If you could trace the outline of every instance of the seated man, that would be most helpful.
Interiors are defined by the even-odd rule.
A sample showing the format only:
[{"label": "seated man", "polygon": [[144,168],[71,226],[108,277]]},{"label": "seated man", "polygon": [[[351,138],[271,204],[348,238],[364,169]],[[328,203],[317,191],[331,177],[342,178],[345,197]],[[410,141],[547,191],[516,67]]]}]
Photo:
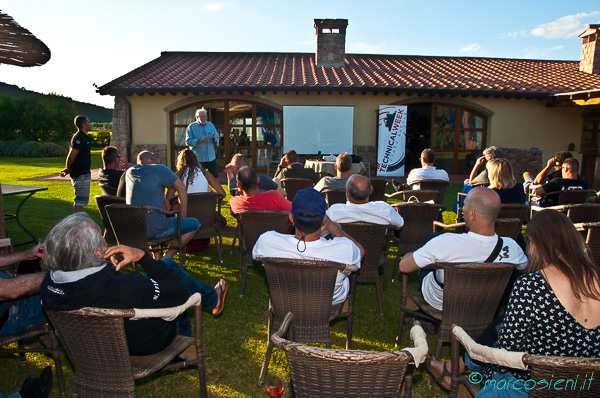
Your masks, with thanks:
[{"label": "seated man", "polygon": [[293,150],[288,150],[282,158],[275,173],[275,178],[282,180],[286,178],[303,178],[310,179],[316,182],[320,179],[319,175],[311,168],[306,168],[300,163],[300,159],[297,153]]},{"label": "seated man", "polygon": [[[249,162],[245,156],[241,154],[237,154],[232,157],[231,161],[224,169],[228,179],[228,185],[231,196],[238,194],[236,175],[240,168],[247,166],[249,166]],[[258,186],[261,191],[277,190],[282,196],[286,197],[286,192],[281,186],[279,179],[274,180],[264,174],[259,174],[259,182]]]},{"label": "seated man", "polygon": [[[196,218],[186,218],[187,212],[187,189],[177,175],[167,167],[161,164],[157,164],[154,154],[148,151],[143,151],[138,154],[138,164],[130,168],[126,173],[126,203],[137,206],[151,206],[169,210],[170,206],[165,197],[165,189],[174,189],[179,195],[181,218],[181,239],[184,246],[194,237],[196,230],[201,226]],[[147,234],[148,239],[155,239],[167,237],[177,233],[177,218],[158,213],[151,213],[146,215]],[[166,252],[166,257],[173,257],[177,250],[172,248]]]},{"label": "seated man", "polygon": [[[360,266],[364,251],[361,245],[343,231],[339,225],[331,220],[325,215],[326,205],[324,197],[311,187],[299,191],[294,198],[290,218],[296,227],[295,235],[286,235],[271,231],[262,234],[255,244],[253,251],[253,258],[257,260],[263,257],[274,257],[334,261],[345,264]],[[332,300],[333,305],[341,303],[346,299],[349,290],[349,282],[347,276],[338,272],[337,278]],[[324,238],[320,236],[325,231],[329,231],[333,238]]]},{"label": "seated man", "polygon": [[[517,264],[517,269],[522,270],[527,266],[527,258],[523,251],[513,239],[506,237],[499,238],[495,233],[495,221],[500,211],[501,205],[500,199],[497,193],[491,189],[483,187],[476,187],[469,192],[465,200],[463,209],[465,222],[469,232],[465,234],[445,233],[431,239],[422,247],[412,253],[407,253],[400,262],[400,271],[407,273],[415,271],[437,262],[455,263],[466,262],[500,262]],[[426,302],[437,310],[442,310],[443,295],[444,271],[440,270],[422,270],[420,274],[420,290]]]},{"label": "seated man", "polygon": [[523,173],[524,184],[524,190],[526,195],[530,193],[530,186],[543,184],[553,179],[562,177],[562,165],[565,159],[573,158],[571,153],[566,151],[556,152],[555,156],[549,159],[545,168],[540,171],[535,178],[527,171]]},{"label": "seated man", "polygon": [[120,179],[124,171],[133,165],[122,160],[117,148],[113,146],[106,146],[102,151],[103,168],[98,173],[98,183],[101,188],[106,187],[108,191],[113,190],[116,192],[118,188]]},{"label": "seated man", "polygon": [[[28,330],[37,328],[48,322],[40,304],[40,286],[46,272],[21,273],[23,271],[20,266],[15,277],[0,271],[0,336],[7,337],[24,333]],[[23,252],[0,255],[0,269],[22,262],[38,260],[42,257],[39,244]]]},{"label": "seated man", "polygon": [[503,153],[501,149],[495,146],[487,147],[483,152],[483,156],[479,157],[476,162],[473,168],[468,180],[465,180],[465,184],[489,184],[489,179],[487,174],[486,163],[488,161],[504,157]]},{"label": "seated man", "polygon": [[545,197],[548,193],[566,190],[570,190],[587,189],[588,187],[586,180],[579,178],[578,174],[579,168],[579,164],[577,160],[573,158],[567,158],[562,164],[562,178],[556,178],[536,189],[535,194],[542,197],[540,203],[541,207],[548,207],[558,205],[558,197],[555,195]]},{"label": "seated man", "polygon": [[370,181],[367,177],[357,174],[350,176],[346,184],[347,204],[338,203],[331,206],[326,213],[328,218],[333,221],[339,223],[345,223],[362,221],[377,224],[390,224],[397,228],[401,228],[404,224],[404,220],[400,215],[392,206],[385,202],[379,201],[369,202],[369,197],[373,190]]},{"label": "seated man", "polygon": [[261,192],[259,185],[260,179],[252,167],[246,166],[239,169],[237,173],[237,186],[241,194],[230,198],[230,209],[232,214],[247,210],[280,210],[291,211],[291,202],[284,198],[278,191],[272,190]]},{"label": "seated man", "polygon": [[321,192],[327,189],[332,189],[337,190],[346,189],[346,183],[350,175],[352,167],[352,158],[347,152],[343,152],[338,155],[334,168],[335,166],[337,177],[323,177],[314,187],[317,191]]},{"label": "seated man", "polygon": [[[442,180],[449,181],[448,173],[442,169],[437,169],[434,165],[435,159],[435,153],[432,149],[428,148],[423,150],[421,154],[420,160],[422,167],[411,170],[407,178],[406,183],[410,185],[416,181],[425,180]],[[420,189],[417,183],[411,188],[416,189]]]},{"label": "seated man", "polygon": [[[44,308],[56,310],[72,310],[84,307],[119,308],[166,308],[180,305],[186,302],[190,295],[197,292],[202,295],[202,307],[213,310],[213,315],[219,315],[223,310],[227,287],[225,280],[221,279],[214,289],[196,281],[171,259],[155,260],[142,250],[124,246],[107,247],[99,228],[85,213],[78,213],[65,218],[56,225],[47,236],[44,264],[50,271],[42,282],[41,296]],[[156,318],[134,320],[125,319],[125,331],[130,353],[137,355],[146,355],[158,352],[168,346],[178,334],[189,335],[191,331],[189,320],[182,314],[177,321],[170,322]],[[121,273],[120,268],[135,261],[146,270],[146,277],[137,272]]]}]

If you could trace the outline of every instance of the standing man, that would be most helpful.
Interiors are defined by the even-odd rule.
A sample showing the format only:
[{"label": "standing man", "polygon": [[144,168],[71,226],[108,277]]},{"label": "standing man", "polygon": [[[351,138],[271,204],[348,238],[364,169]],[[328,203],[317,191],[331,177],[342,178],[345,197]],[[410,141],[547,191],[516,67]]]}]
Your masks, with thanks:
[{"label": "standing man", "polygon": [[71,181],[74,188],[75,197],[73,207],[74,213],[82,211],[83,207],[88,205],[90,188],[91,174],[90,168],[91,166],[91,148],[89,139],[87,134],[92,128],[91,123],[87,117],[82,115],[75,116],[74,123],[79,130],[73,135],[70,146],[70,150],[66,159],[66,166],[60,173],[62,177],[70,175]]},{"label": "standing man", "polygon": [[219,136],[216,129],[212,123],[207,121],[207,111],[203,108],[197,110],[195,116],[197,121],[190,124],[186,131],[186,145],[195,152],[202,166],[208,170],[214,177],[218,179],[219,175],[216,159],[215,147],[219,145]]}]

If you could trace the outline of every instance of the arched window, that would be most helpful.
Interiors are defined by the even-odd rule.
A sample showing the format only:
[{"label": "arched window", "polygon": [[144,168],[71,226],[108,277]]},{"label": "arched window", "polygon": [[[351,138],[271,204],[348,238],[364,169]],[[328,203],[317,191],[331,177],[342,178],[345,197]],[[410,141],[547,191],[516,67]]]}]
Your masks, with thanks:
[{"label": "arched window", "polygon": [[283,140],[282,117],[280,111],[266,105],[247,101],[223,99],[199,102],[171,111],[170,115],[171,135],[171,145],[175,155],[171,159],[176,159],[177,153],[186,147],[185,140],[185,134],[188,125],[195,121],[195,113],[197,109],[203,108],[207,110],[208,120],[214,124],[219,134],[220,142],[217,148],[217,162],[220,170],[225,166],[236,153],[243,153],[255,169],[266,169],[270,162],[278,162],[282,155],[281,151]]}]

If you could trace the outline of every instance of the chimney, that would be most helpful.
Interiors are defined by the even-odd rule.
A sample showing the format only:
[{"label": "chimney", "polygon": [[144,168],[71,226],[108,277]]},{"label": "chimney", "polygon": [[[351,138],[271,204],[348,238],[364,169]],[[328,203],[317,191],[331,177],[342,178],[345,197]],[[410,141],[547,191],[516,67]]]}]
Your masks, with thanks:
[{"label": "chimney", "polygon": [[600,38],[600,24],[590,24],[586,30],[578,36],[583,39],[581,53],[581,58],[579,70],[580,71],[592,74],[600,74],[600,46],[598,42]]},{"label": "chimney", "polygon": [[346,28],[348,24],[348,19],[314,19],[314,26],[316,30],[317,40],[317,45],[315,62],[317,67],[340,67],[345,65],[345,48]]}]

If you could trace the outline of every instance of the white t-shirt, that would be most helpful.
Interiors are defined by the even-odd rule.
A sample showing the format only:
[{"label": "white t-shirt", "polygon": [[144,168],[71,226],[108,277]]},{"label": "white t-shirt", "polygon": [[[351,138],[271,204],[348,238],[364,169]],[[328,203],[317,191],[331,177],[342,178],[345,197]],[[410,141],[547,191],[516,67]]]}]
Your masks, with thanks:
[{"label": "white t-shirt", "polygon": [[[254,259],[259,259],[265,257],[271,257],[301,259],[333,261],[345,264],[354,265],[360,268],[361,262],[361,256],[360,251],[356,245],[349,239],[344,237],[335,237],[330,240],[322,238],[316,241],[306,242],[306,250],[300,253],[297,248],[299,241],[294,235],[281,234],[274,231],[269,231],[262,234],[257,241],[254,247],[252,254]],[[338,304],[344,302],[349,291],[349,282],[347,276],[338,271],[332,304]],[[300,242],[300,247],[304,248],[304,242]]]},{"label": "white t-shirt", "polygon": [[[196,193],[203,193],[208,191],[209,184],[207,180],[202,172],[198,171],[194,179],[192,184],[187,187],[187,194]],[[187,169],[182,174],[181,180],[185,186],[187,175]]]},{"label": "white t-shirt", "polygon": [[[442,180],[449,181],[448,175],[446,171],[442,169],[438,169],[433,166],[423,166],[422,168],[418,168],[411,170],[407,178],[407,184],[410,184],[415,181],[424,180]],[[413,189],[421,189],[418,187],[414,187],[413,185]]]},{"label": "white t-shirt", "polygon": [[[472,262],[483,262],[488,258],[496,246],[498,238],[496,234],[490,237],[469,232],[465,234],[446,233],[432,239],[413,253],[413,258],[416,264],[421,268],[437,262],[457,263]],[[520,246],[512,238],[502,237],[503,247],[494,262],[512,263],[517,265],[517,269],[524,269],[527,265],[528,260]],[[442,310],[443,290],[435,280],[435,272],[430,272],[423,280],[421,290],[425,301],[438,310]],[[438,270],[437,277],[439,282],[444,283],[443,270]]]},{"label": "white t-shirt", "polygon": [[338,223],[361,222],[366,222],[383,225],[384,224],[390,224],[400,229],[404,224],[404,220],[396,210],[392,206],[385,202],[381,201],[375,201],[362,204],[356,204],[348,202],[345,204],[333,204],[326,212],[327,217],[333,221]]}]

